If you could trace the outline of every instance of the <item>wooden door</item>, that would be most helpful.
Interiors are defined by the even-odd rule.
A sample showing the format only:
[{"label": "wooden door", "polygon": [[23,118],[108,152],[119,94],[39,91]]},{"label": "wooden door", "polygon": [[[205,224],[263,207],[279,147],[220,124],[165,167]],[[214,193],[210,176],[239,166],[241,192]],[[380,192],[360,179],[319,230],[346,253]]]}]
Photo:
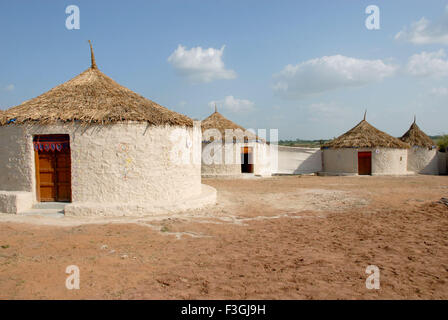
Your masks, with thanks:
[{"label": "wooden door", "polygon": [[253,160],[252,155],[253,157],[252,148],[248,147],[243,147],[241,151],[242,151],[241,156],[241,172],[244,173],[253,173]]},{"label": "wooden door", "polygon": [[37,136],[35,139],[35,143],[40,144],[51,144],[58,145],[58,148],[43,148],[35,147],[36,169],[37,200],[41,202],[71,202],[71,166],[70,151],[68,137],[57,135],[53,136]]},{"label": "wooden door", "polygon": [[358,152],[358,174],[361,175],[371,175],[371,152]]},{"label": "wooden door", "polygon": [[71,168],[70,153],[66,152],[61,153],[55,153],[56,157],[55,158],[55,170],[56,172],[55,177],[56,201],[71,201]]},{"label": "wooden door", "polygon": [[54,164],[55,160],[54,154],[48,152],[46,153],[38,153],[38,176],[39,190],[38,194],[40,198],[39,201],[45,202],[52,201],[56,201],[55,174],[56,176],[55,168]]}]

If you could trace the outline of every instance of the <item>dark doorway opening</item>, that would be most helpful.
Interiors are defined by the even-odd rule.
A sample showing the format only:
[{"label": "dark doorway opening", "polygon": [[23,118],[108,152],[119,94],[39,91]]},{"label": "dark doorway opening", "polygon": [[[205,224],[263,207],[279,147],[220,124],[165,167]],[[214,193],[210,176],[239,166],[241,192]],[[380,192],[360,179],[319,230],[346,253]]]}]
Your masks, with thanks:
[{"label": "dark doorway opening", "polygon": [[244,173],[253,173],[253,155],[252,148],[250,147],[243,147],[241,150],[241,172]]},{"label": "dark doorway opening", "polygon": [[358,174],[361,175],[371,175],[371,152],[358,152]]},{"label": "dark doorway opening", "polygon": [[57,134],[52,135],[39,135],[34,137],[33,141],[35,157],[35,161],[37,196],[38,202],[71,202],[71,161],[69,135]]}]

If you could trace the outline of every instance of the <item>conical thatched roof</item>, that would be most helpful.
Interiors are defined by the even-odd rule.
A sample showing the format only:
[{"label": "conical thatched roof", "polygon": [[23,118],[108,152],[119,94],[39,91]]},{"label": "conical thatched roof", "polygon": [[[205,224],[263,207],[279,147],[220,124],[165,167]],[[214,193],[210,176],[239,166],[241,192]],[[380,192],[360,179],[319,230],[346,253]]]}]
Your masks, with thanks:
[{"label": "conical thatched roof", "polygon": [[409,145],[396,138],[391,136],[386,133],[375,128],[365,120],[363,120],[353,128],[339,137],[323,145],[322,148],[373,148],[377,147],[390,148],[398,148],[400,149],[409,148]]},{"label": "conical thatched roof", "polygon": [[[201,126],[202,132],[209,129],[217,129],[221,133],[223,141],[225,138],[225,129],[232,129],[234,130],[239,129],[243,131],[241,132],[246,132],[246,129],[239,125],[226,118],[220,113],[216,110],[215,106],[215,112],[201,122]],[[250,139],[257,139],[257,136],[251,132],[248,131],[247,138]]]},{"label": "conical thatched roof", "polygon": [[6,117],[0,120],[0,125],[6,124],[12,120],[17,124],[28,123],[51,124],[59,121],[66,122],[75,121],[88,124],[95,123],[107,124],[125,121],[133,121],[146,122],[152,125],[169,125],[192,126],[194,121],[188,117],[170,110],[120,85],[97,69],[92,49],[92,62],[91,67],[74,78],[37,97],[23,103],[6,111]]},{"label": "conical thatched roof", "polygon": [[409,144],[412,146],[417,146],[422,147],[431,148],[435,145],[434,141],[421,130],[416,123],[415,118],[414,121],[407,132],[399,139]]}]

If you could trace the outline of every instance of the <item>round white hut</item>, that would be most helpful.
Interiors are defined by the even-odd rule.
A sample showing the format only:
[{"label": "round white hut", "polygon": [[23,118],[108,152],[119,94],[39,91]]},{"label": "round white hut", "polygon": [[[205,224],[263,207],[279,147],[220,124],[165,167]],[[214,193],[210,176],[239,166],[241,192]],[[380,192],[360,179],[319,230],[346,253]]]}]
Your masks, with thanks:
[{"label": "round white hut", "polygon": [[402,175],[407,174],[407,151],[409,145],[377,129],[367,122],[365,118],[353,128],[339,137],[327,143],[322,146],[322,151],[323,171],[319,174],[326,175]]},{"label": "round white hut", "polygon": [[408,151],[408,170],[415,173],[434,175],[438,175],[439,173],[437,152],[437,148],[433,140],[426,135],[418,126],[414,116],[414,121],[407,132],[399,139],[408,144],[412,147]]},{"label": "round white hut", "polygon": [[269,146],[266,141],[258,137],[255,133],[240,126],[231,121],[218,112],[215,105],[215,112],[201,122],[202,132],[202,168],[201,172],[203,177],[241,177],[245,175],[270,176],[271,172],[269,157],[270,157]]},{"label": "round white hut", "polygon": [[201,184],[201,137],[200,124],[185,116],[170,110],[120,85],[100,71],[97,67],[91,46],[91,67],[74,78],[33,99],[7,110],[0,124],[0,212],[19,213],[41,202],[69,202],[65,207],[65,215],[139,215],[176,211],[215,203],[216,191],[212,188]]}]

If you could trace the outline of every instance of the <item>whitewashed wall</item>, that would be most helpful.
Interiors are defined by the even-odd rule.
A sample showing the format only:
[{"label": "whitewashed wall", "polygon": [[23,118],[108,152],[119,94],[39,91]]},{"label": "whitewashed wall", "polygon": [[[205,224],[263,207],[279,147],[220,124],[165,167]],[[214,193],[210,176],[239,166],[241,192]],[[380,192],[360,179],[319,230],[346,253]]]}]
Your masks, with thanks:
[{"label": "whitewashed wall", "polygon": [[275,173],[280,174],[308,174],[317,172],[322,171],[322,151],[318,148],[291,147],[285,146],[278,146],[278,167]]},{"label": "whitewashed wall", "polygon": [[408,171],[415,172],[413,173],[419,174],[438,175],[439,173],[439,169],[438,158],[436,149],[431,149],[414,146],[408,149]]}]

